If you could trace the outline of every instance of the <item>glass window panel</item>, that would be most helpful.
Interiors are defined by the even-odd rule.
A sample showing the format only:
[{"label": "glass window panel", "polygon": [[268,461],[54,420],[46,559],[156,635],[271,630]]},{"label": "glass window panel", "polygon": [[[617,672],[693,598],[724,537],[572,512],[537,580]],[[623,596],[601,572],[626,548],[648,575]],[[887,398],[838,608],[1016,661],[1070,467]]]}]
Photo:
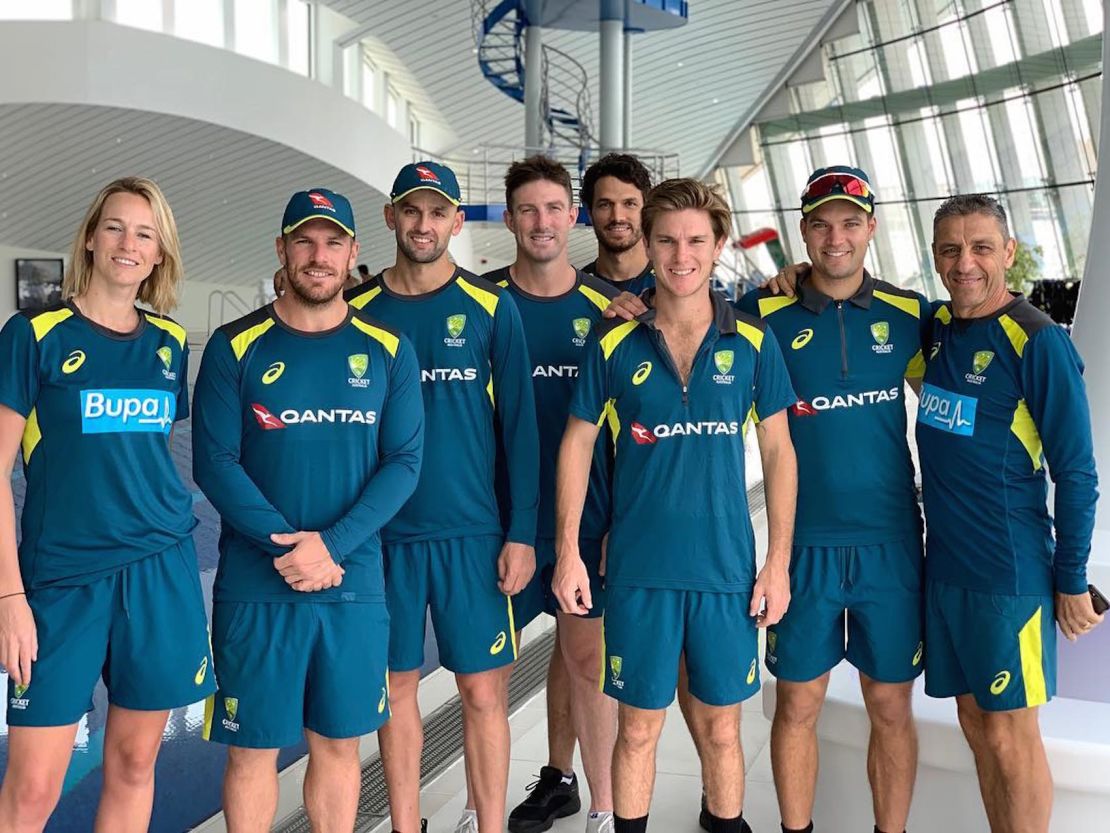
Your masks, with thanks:
[{"label": "glass window panel", "polygon": [[[920,254],[908,207],[905,203],[884,203],[879,209],[879,217],[880,231],[886,235],[889,242],[888,254],[893,258],[893,262],[879,262],[875,268],[877,277],[899,286],[910,284],[917,286],[922,285]],[[872,247],[872,254],[877,254],[877,247]]]},{"label": "glass window panel", "polygon": [[1010,130],[1008,139],[1012,142],[1022,177],[1021,183],[1005,183],[1009,187],[1019,186],[1028,187],[1043,184],[1044,169],[1040,146],[1034,131],[1034,120],[1029,99],[1023,97],[1007,101],[1004,105]]},{"label": "glass window panel", "polygon": [[977,27],[977,31],[985,30],[988,34],[994,66],[998,66],[1016,61],[1019,57],[1016,48],[1017,39],[1012,27],[1012,19],[1009,8],[1004,7],[994,7],[982,15],[982,25]]},{"label": "glass window panel", "polygon": [[1103,31],[1104,23],[1103,5],[1102,0],[1083,0],[1083,9],[1087,24],[1087,31],[1089,35]]},{"label": "glass window panel", "polygon": [[189,2],[175,2],[174,13],[175,35],[219,47],[224,47],[224,12],[222,0],[189,0]]},{"label": "glass window panel", "polygon": [[278,58],[277,37],[278,26],[276,0],[234,0],[235,42],[235,52],[269,62],[276,62]]},{"label": "glass window panel", "polygon": [[842,125],[837,125],[822,129],[819,140],[824,157],[830,164],[850,164],[854,157],[849,142]]},{"label": "glass window panel", "polygon": [[309,75],[309,45],[310,39],[309,6],[302,0],[287,0],[286,11],[287,16],[288,50],[288,68],[293,71],[305,75]]},{"label": "glass window panel", "polygon": [[410,114],[409,121],[409,138],[410,144],[414,147],[420,147],[420,122],[416,116]]},{"label": "glass window panel", "polygon": [[163,15],[163,3],[150,0],[115,0],[115,21],[122,24],[159,32],[163,31],[164,24]]},{"label": "glass window panel", "polygon": [[1067,41],[1066,35],[1062,24],[1063,18],[1063,13],[1058,0],[1043,0],[1045,15],[1048,21],[1047,32],[1050,38],[1053,47],[1059,47],[1064,45]]},{"label": "glass window panel", "polygon": [[872,119],[865,122],[865,131],[862,135],[869,149],[871,169],[868,173],[875,184],[878,198],[884,201],[904,198],[904,191],[898,153],[892,128],[882,119]]},{"label": "glass window panel", "polygon": [[955,22],[945,26],[939,31],[939,40],[941,44],[948,80],[965,77],[974,71],[973,57],[969,49],[970,45],[963,31],[964,24]]},{"label": "glass window panel", "polygon": [[992,137],[982,113],[974,101],[963,101],[958,104],[960,110],[956,116],[973,180],[969,183],[957,182],[957,190],[994,191],[998,186],[998,178],[995,172],[995,155]]},{"label": "glass window panel", "polygon": [[73,0],[35,0],[31,3],[26,0],[0,0],[0,19],[13,20],[68,20],[73,19]]}]

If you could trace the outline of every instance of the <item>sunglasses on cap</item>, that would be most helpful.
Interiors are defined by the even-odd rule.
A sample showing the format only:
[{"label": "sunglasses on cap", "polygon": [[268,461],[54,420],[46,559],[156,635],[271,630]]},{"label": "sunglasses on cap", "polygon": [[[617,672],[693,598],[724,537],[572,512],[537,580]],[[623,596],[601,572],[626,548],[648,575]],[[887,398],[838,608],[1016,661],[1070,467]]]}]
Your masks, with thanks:
[{"label": "sunglasses on cap", "polygon": [[818,199],[835,194],[842,194],[869,200],[873,195],[871,190],[865,181],[855,176],[848,174],[829,174],[821,176],[809,183],[802,195],[803,202]]}]

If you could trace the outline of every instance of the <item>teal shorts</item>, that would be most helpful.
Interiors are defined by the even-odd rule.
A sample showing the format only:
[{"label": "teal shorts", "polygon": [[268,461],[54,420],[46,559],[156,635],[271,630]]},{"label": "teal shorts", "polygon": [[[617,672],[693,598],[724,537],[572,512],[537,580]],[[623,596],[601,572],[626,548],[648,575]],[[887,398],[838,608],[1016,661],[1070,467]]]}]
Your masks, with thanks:
[{"label": "teal shorts", "polygon": [[[513,600],[517,629],[523,628],[543,612],[555,616],[560,608],[552,589],[556,558],[554,541],[550,539],[538,539],[536,543],[536,572],[531,581]],[[579,551],[588,572],[593,607],[581,618],[600,618],[605,609],[605,597],[604,580],[600,573],[602,549],[601,540],[580,540]]]},{"label": "teal shorts", "polygon": [[980,708],[987,711],[1005,711],[1042,705],[1054,697],[1056,686],[1056,642],[1053,595],[1015,596],[974,591],[929,580],[926,595],[926,637],[925,688],[928,695],[942,699],[971,693]]},{"label": "teal shorts", "polygon": [[9,680],[7,721],[10,726],[59,726],[75,724],[93,707],[92,696],[98,678],[103,678],[110,704],[132,710],[163,711],[197,702],[210,694],[215,688],[207,625],[196,557],[191,537],[166,551],[126,565],[116,572],[83,585],[45,587],[27,594],[35,622],[39,647],[29,686],[17,686]]},{"label": "teal shorts", "polygon": [[622,703],[642,709],[664,709],[673,701],[677,685],[680,658],[684,653],[691,694],[705,704],[717,706],[735,705],[750,697],[760,689],[757,627],[750,613],[751,593],[722,593],[618,586],[608,588],[607,607],[603,621],[604,657],[601,679],[601,690]]},{"label": "teal shorts", "polygon": [[923,671],[924,637],[923,556],[920,538],[914,537],[896,543],[851,547],[794,547],[791,560],[791,601],[783,620],[768,629],[765,663],[768,671],[781,680],[804,683],[822,676],[845,658],[861,672],[875,681],[900,684],[914,679]]},{"label": "teal shorts", "polygon": [[303,729],[334,739],[354,738],[377,730],[389,717],[387,658],[389,616],[382,602],[297,602],[217,602],[213,609],[213,645],[219,689],[206,703],[203,738],[237,747],[272,749],[295,745],[303,740]]},{"label": "teal shorts", "polygon": [[455,673],[478,673],[511,664],[517,657],[513,600],[499,591],[497,562],[503,543],[501,536],[478,536],[467,538],[389,544],[384,546],[385,581],[390,620],[389,669],[399,672],[420,669],[424,662],[425,628],[429,609],[442,666]]}]

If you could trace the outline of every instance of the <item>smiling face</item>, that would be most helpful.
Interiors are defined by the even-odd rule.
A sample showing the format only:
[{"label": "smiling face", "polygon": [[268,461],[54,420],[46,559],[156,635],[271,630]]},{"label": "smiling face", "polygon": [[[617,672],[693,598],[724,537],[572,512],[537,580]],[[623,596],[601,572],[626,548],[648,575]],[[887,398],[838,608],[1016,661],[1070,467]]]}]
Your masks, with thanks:
[{"label": "smiling face", "polygon": [[569,233],[577,218],[577,210],[571,206],[569,194],[563,185],[544,179],[537,179],[519,186],[513,191],[511,206],[504,213],[504,222],[516,239],[518,258],[525,258],[536,263],[548,263],[565,255]]},{"label": "smiling face", "polygon": [[385,220],[388,227],[394,231],[399,254],[412,262],[425,264],[438,261],[447,251],[451,237],[460,233],[464,220],[463,213],[444,196],[429,189],[419,189],[408,194],[393,204],[385,205]]},{"label": "smiling face", "polygon": [[355,266],[359,245],[341,228],[330,220],[314,219],[304,223],[283,237],[277,239],[277,254],[286,271],[286,294],[291,293],[305,305],[316,306],[329,303],[342,291],[349,272]]},{"label": "smiling face", "polygon": [[112,286],[133,288],[136,293],[142,283],[163,260],[162,250],[159,244],[154,215],[149,202],[142,195],[126,192],[112,193],[105,201],[98,221],[85,240],[85,247],[92,259],[92,280],[105,282]]},{"label": "smiling face", "polygon": [[603,176],[596,182],[590,215],[599,246],[613,254],[619,254],[629,250],[642,241],[641,214],[644,200],[639,188],[633,184],[625,182],[613,176]]},{"label": "smiling face", "polygon": [[869,243],[873,236],[876,226],[875,218],[848,200],[836,199],[819,206],[802,219],[800,228],[809,259],[818,278],[833,281],[849,280],[861,277]]},{"label": "smiling face", "polygon": [[704,289],[711,276],[714,264],[721,252],[726,241],[725,237],[715,238],[709,211],[697,209],[661,211],[654,219],[648,244],[648,253],[654,268],[658,285],[662,291],[673,296],[683,298],[695,295]]},{"label": "smiling face", "polygon": [[1006,284],[1006,271],[1013,264],[1017,242],[1010,237],[997,219],[986,214],[976,213],[944,217],[936,225],[933,245],[934,265],[952,299],[953,310],[957,317],[964,318],[982,317],[993,313],[1010,302],[1011,296]]}]

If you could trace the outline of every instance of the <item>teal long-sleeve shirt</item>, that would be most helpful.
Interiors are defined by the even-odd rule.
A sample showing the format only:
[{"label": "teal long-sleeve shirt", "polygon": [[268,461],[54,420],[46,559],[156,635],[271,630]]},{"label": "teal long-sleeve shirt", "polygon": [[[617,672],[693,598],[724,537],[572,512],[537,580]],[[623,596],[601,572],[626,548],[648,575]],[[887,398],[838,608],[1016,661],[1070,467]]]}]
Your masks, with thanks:
[{"label": "teal long-sleeve shirt", "polygon": [[[206,347],[194,394],[194,478],[221,516],[220,562],[213,594],[217,601],[368,601],[384,598],[380,532],[414,490],[421,466],[424,423],[417,362],[411,344],[395,331],[352,307],[342,325],[321,333],[303,333],[287,327],[269,305],[216,331]],[[289,550],[270,541],[270,534],[318,530],[331,556],[346,569],[341,586],[314,593],[294,592],[274,568],[271,559]]]},{"label": "teal long-sleeve shirt", "polygon": [[[508,291],[461,269],[442,287],[422,295],[402,295],[392,292],[380,274],[347,293],[349,302],[402,332],[412,341],[419,364],[426,417],[425,464],[414,494],[383,532],[386,542],[437,540],[483,535],[505,535],[508,541],[534,545],[539,497],[539,443],[529,357],[520,315]],[[508,477],[508,530],[503,528],[493,485],[497,447],[495,424],[500,431]]]}]

